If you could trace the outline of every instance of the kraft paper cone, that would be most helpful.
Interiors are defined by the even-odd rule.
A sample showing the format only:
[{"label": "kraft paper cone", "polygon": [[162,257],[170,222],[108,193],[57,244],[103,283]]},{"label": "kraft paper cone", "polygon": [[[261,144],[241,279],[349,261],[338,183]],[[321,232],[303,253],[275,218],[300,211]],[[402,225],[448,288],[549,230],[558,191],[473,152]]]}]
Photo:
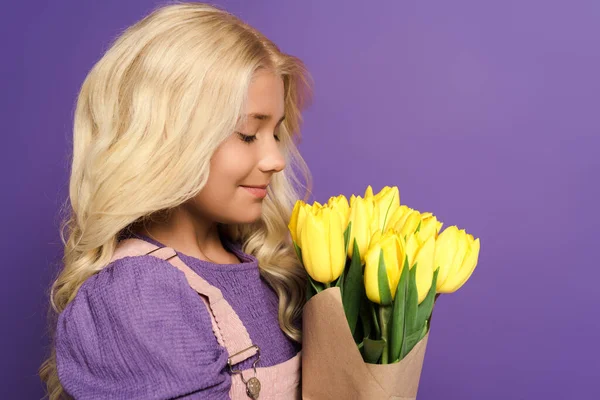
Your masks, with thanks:
[{"label": "kraft paper cone", "polygon": [[428,334],[418,343],[405,358],[398,363],[383,365],[365,363],[354,341],[345,316],[339,288],[335,287],[327,289],[312,297],[306,304],[303,311],[302,375],[302,398],[309,400],[342,399],[365,399],[372,400],[381,399],[416,400],[418,387],[427,343]]}]

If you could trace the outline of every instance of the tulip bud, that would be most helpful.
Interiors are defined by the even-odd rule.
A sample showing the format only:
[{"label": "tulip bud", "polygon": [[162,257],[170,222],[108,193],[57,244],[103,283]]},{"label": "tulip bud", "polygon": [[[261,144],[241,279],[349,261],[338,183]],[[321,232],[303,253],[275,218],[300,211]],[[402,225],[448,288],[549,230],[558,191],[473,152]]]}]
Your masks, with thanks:
[{"label": "tulip bud", "polygon": [[395,209],[387,223],[388,230],[390,228],[397,229],[395,228],[398,224],[401,228],[409,213],[414,210],[405,205],[401,205]]},{"label": "tulip bud", "polygon": [[415,233],[416,230],[421,222],[421,216],[420,212],[416,210],[411,211],[406,213],[406,217],[401,219],[393,228],[398,232],[401,237],[406,237],[411,234]]},{"label": "tulip bud", "polygon": [[430,213],[421,213],[421,224],[418,232],[417,233],[417,238],[420,244],[424,243],[429,237],[437,238],[440,230],[443,224],[437,220],[436,216],[435,216]]},{"label": "tulip bud", "polygon": [[388,222],[396,211],[400,206],[399,190],[396,186],[392,187],[386,186],[380,192],[373,196],[375,209],[374,216],[375,229],[378,229],[384,232],[385,231],[392,227]]},{"label": "tulip bud", "polygon": [[348,252],[348,256],[352,258],[354,240],[356,240],[360,255],[361,263],[364,263],[365,255],[369,245],[372,234],[375,230],[373,228],[372,221],[374,210],[374,203],[372,197],[363,198],[352,195],[350,201],[350,212],[349,221],[351,225],[349,239]]},{"label": "tulip bud", "polygon": [[[389,230],[382,234],[380,230],[374,234],[369,248],[366,254],[365,259],[364,279],[366,294],[370,301],[383,305],[390,305],[394,299],[400,276],[404,260],[404,250],[401,245],[400,239],[395,232]],[[383,254],[383,259],[386,274],[380,275],[380,268],[381,254]],[[384,288],[388,287],[389,291]],[[385,280],[380,282],[381,279]]]},{"label": "tulip bud", "polygon": [[436,291],[439,293],[452,293],[461,287],[471,275],[477,263],[480,243],[479,239],[474,240],[473,236],[466,233],[464,229],[460,230],[455,226],[451,226],[442,232],[437,239],[434,257],[435,267],[439,269]]},{"label": "tulip bud", "polygon": [[342,218],[342,224],[345,231],[349,221],[350,211],[350,207],[347,198],[342,195],[338,195],[340,196],[330,197],[327,206],[330,208],[338,212]]},{"label": "tulip bud", "polygon": [[300,247],[302,250],[302,259],[306,270],[313,280],[324,283],[329,283],[337,279],[341,274],[345,266],[346,258],[344,243],[342,220],[342,216],[337,212],[326,207],[322,207],[311,212],[306,213],[304,224],[300,230]]},{"label": "tulip bud", "polygon": [[307,211],[311,209],[311,206],[300,200],[295,203],[292,213],[288,226],[293,242],[300,247],[299,238],[299,233],[301,228],[304,224],[304,222]]},{"label": "tulip bud", "polygon": [[425,299],[431,287],[433,278],[434,264],[435,238],[431,236],[423,243],[419,242],[415,233],[408,235],[405,241],[405,251],[408,258],[408,264],[411,269],[416,265],[417,266],[416,275],[416,282],[419,304]]}]

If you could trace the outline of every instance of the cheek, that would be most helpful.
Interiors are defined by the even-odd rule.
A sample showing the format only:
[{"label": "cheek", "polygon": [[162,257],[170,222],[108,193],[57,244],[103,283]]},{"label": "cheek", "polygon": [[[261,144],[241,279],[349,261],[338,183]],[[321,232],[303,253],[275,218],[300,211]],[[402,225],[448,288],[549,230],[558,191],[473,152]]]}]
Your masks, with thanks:
[{"label": "cheek", "polygon": [[253,152],[250,146],[244,143],[235,136],[231,136],[228,140],[224,142],[211,158],[210,167],[210,174],[209,179],[213,182],[227,182],[228,185],[234,184],[239,185],[245,181],[245,177],[251,172],[253,164]]},{"label": "cheek", "polygon": [[235,137],[229,139],[220,146],[211,159],[209,176],[205,186],[202,190],[193,200],[194,212],[207,218],[224,223],[230,223],[251,222],[261,215],[262,203],[247,193],[240,185],[247,183],[255,165],[253,155],[252,148]]},{"label": "cheek", "polygon": [[240,169],[238,161],[239,157],[238,152],[235,151],[232,145],[222,147],[219,151],[215,153],[210,162],[210,170],[208,182],[211,186],[222,186],[226,185],[229,186],[236,183],[240,179],[238,170]]},{"label": "cheek", "polygon": [[262,201],[255,199],[242,188],[238,186],[232,185],[225,186],[222,182],[214,182],[214,185],[207,185],[193,200],[193,213],[197,215],[200,219],[213,221],[225,224],[244,223],[250,223],[256,221],[262,214]]}]

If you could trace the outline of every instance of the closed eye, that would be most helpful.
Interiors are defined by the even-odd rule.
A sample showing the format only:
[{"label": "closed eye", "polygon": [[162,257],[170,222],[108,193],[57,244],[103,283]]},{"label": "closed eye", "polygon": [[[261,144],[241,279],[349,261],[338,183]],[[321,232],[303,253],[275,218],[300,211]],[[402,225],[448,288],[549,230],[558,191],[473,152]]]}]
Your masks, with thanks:
[{"label": "closed eye", "polygon": [[241,140],[246,143],[251,143],[255,141],[256,139],[256,135],[247,135],[240,132],[237,132],[237,133],[240,137]]},{"label": "closed eye", "polygon": [[[247,135],[240,132],[236,132],[242,141],[246,143],[251,143],[255,141],[256,139],[256,135]],[[274,137],[277,142],[278,142],[281,140],[278,134],[275,134]]]}]

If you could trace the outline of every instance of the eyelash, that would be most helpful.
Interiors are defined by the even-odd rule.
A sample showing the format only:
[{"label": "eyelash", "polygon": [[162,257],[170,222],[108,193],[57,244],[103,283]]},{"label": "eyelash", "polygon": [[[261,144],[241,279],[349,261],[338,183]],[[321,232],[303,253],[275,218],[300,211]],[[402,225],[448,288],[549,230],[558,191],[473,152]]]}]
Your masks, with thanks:
[{"label": "eyelash", "polygon": [[[237,133],[240,137],[240,138],[244,143],[248,143],[249,144],[255,141],[256,139],[256,135],[247,135],[240,132],[237,132]],[[280,137],[278,135],[274,135],[275,138],[278,143],[280,141]]]}]

